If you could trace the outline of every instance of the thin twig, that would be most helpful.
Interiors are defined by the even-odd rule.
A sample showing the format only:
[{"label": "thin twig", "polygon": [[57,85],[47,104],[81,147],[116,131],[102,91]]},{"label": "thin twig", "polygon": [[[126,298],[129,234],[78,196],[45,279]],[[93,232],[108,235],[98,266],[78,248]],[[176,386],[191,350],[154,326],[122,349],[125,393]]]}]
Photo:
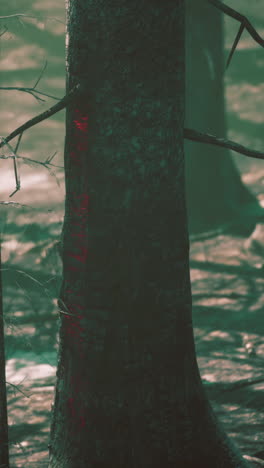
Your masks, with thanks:
[{"label": "thin twig", "polygon": [[16,385],[6,381],[6,385],[7,384],[11,386],[17,390],[27,398],[30,398],[31,395],[28,395],[26,394]]},{"label": "thin twig", "polygon": [[38,78],[37,79],[34,86],[33,85],[33,89],[35,89],[43,75],[46,69],[47,65],[47,61],[46,59],[43,67]]},{"label": "thin twig", "polygon": [[0,37],[4,35],[8,30],[9,29],[5,26],[4,25],[4,30],[0,33]]},{"label": "thin twig", "polygon": [[226,69],[227,69],[230,63],[237,46],[239,41],[241,37],[245,27],[243,23],[241,23],[240,27],[234,42],[229,55],[228,58],[226,65]]},{"label": "thin twig", "polygon": [[17,155],[17,151],[21,141],[23,134],[24,133],[21,133],[18,138],[18,139],[15,149],[14,153]]},{"label": "thin twig", "polygon": [[[25,161],[25,163],[28,163],[29,165],[33,163],[33,164],[37,164],[41,165],[45,167],[48,165],[54,167],[54,168],[63,169],[63,166],[56,165],[49,162],[50,159],[47,159],[45,162],[36,160],[26,157],[16,154],[16,157]],[[14,157],[11,155],[2,155],[1,154],[0,159],[11,159]],[[57,152],[54,153],[51,158],[53,158]]]},{"label": "thin twig", "polygon": [[6,90],[4,91],[13,90],[28,93],[32,95],[36,100],[43,102],[45,102],[45,99],[40,98],[38,95],[44,96],[55,100],[60,100],[61,98],[45,93],[34,89],[35,88],[21,87],[0,87],[0,90]]},{"label": "thin twig", "polygon": [[79,92],[80,86],[79,84],[75,85],[70,92],[63,97],[60,101],[50,108],[42,113],[29,120],[9,134],[6,138],[2,138],[2,142],[0,142],[0,148],[2,147],[17,136],[26,130],[34,126],[42,121],[47,119],[61,110],[65,108],[75,95]]},{"label": "thin twig", "polygon": [[36,88],[44,73],[47,66],[47,61],[45,61],[44,65],[33,87],[11,87],[3,86],[5,87],[0,87],[0,90],[6,90],[4,91],[13,90],[29,93],[38,101],[45,102],[45,99],[42,99],[39,95],[51,98],[57,100],[61,100],[61,98],[39,91]]},{"label": "thin twig", "polygon": [[17,160],[15,153],[14,153],[13,157],[12,155],[13,161],[14,170],[16,183],[16,189],[9,195],[10,199],[16,192],[20,190],[21,186],[20,181],[20,176],[18,171]]},{"label": "thin twig", "polygon": [[66,312],[60,309],[58,309],[58,312],[65,315],[76,317],[76,315],[71,313]]},{"label": "thin twig", "polygon": [[[16,185],[16,189],[8,196],[11,197],[16,193],[16,192],[20,190],[21,186],[20,181],[20,176],[18,170],[17,161],[17,157],[16,153],[13,149],[11,145],[8,142],[7,145],[9,149],[11,152],[10,158],[14,159],[13,160],[14,170]],[[16,147],[18,147],[22,137],[22,133],[21,136],[18,140]]]},{"label": "thin twig", "polygon": [[19,136],[16,146],[13,156],[13,160],[14,168],[16,183],[16,190],[8,197],[12,197],[17,191],[19,191],[21,186],[20,181],[20,176],[18,170],[17,161],[17,157],[16,152],[19,146],[20,142],[22,138],[23,133],[22,132]]},{"label": "thin twig", "polygon": [[35,18],[36,18],[36,16],[24,14],[19,14],[19,13],[17,14],[8,15],[4,16],[0,16],[0,20],[6,19],[10,19],[22,17]]},{"label": "thin twig", "polygon": [[184,138],[189,140],[218,146],[226,148],[233,151],[251,158],[264,159],[264,153],[262,152],[256,151],[246,147],[233,141],[222,138],[217,137],[206,133],[202,133],[197,131],[193,129],[185,128],[184,131]]},{"label": "thin twig", "polygon": [[19,175],[17,169],[17,159],[21,159],[25,162],[31,165],[32,163],[34,164],[38,164],[46,168],[52,176],[54,176],[59,187],[60,183],[55,172],[54,173],[50,167],[50,166],[61,169],[63,169],[63,167],[51,163],[51,161],[57,153],[57,151],[55,152],[49,157],[44,161],[39,161],[29,158],[18,155],[16,151],[18,147],[22,137],[23,133],[22,132],[19,136],[18,141],[16,145],[16,149],[14,150],[9,142],[7,145],[11,152],[11,155],[2,155],[1,154],[0,159],[13,159],[14,162],[15,160],[14,169],[16,184],[16,189],[10,196],[10,197],[14,195],[21,187]]},{"label": "thin twig", "polygon": [[69,309],[65,303],[60,296],[58,303],[59,301],[66,310],[66,311],[61,309],[63,308],[59,307],[58,310],[58,312],[62,314],[71,316],[75,316],[75,314],[72,314],[69,310]]},{"label": "thin twig", "polygon": [[[51,157],[50,155],[49,159],[48,157],[45,163],[48,164],[53,165],[51,163],[52,159],[56,156],[57,152],[56,150]],[[62,167],[60,166],[54,166],[57,167]]]},{"label": "thin twig", "polygon": [[26,18],[31,18],[39,20],[47,19],[51,20],[56,21],[62,24],[66,24],[63,21],[58,19],[58,18],[46,16],[38,16],[25,14],[21,14],[17,13],[19,14],[15,14],[4,16],[0,16],[0,20],[9,19],[18,19],[23,17]]},{"label": "thin twig", "polygon": [[[30,205],[18,203],[19,202],[4,201],[0,201],[0,205],[9,205],[17,207],[24,207],[32,209],[35,209],[39,211],[39,207],[34,207]],[[52,212],[55,210],[48,209],[47,212]]]},{"label": "thin twig", "polygon": [[[12,268],[1,268],[0,270],[2,271],[6,271],[15,272],[25,276],[26,277],[30,279],[40,287],[41,287],[45,294],[47,298],[51,300],[52,298],[51,293],[50,295],[49,289],[45,287],[45,283],[43,283],[38,280],[31,275],[24,271]],[[30,343],[29,339],[27,339],[28,343]],[[32,348],[32,345],[31,346]]]}]

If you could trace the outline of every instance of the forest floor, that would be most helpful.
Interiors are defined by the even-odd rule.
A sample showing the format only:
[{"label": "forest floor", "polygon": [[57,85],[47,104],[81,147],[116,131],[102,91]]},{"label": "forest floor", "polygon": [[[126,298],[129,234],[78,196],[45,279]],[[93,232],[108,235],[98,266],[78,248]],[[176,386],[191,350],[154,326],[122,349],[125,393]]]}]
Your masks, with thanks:
[{"label": "forest floor", "polygon": [[[263,443],[264,435],[264,411],[263,402],[264,380],[264,340],[263,336],[264,322],[263,306],[264,302],[264,231],[255,241],[223,233],[213,237],[197,240],[191,244],[191,275],[193,298],[193,318],[199,367],[212,404],[230,437],[235,441],[244,454],[264,459]],[[55,211],[49,212],[45,206],[33,211],[26,207],[13,208],[1,207],[6,216],[3,226],[3,267],[7,368],[11,468],[30,467],[47,467],[51,404],[54,396],[58,321],[56,302],[60,286],[61,264],[56,245],[62,225],[63,206],[55,201],[53,206],[48,206]],[[244,176],[251,184],[251,188],[263,203],[264,170],[254,177],[248,174]],[[251,380],[259,378],[261,382],[253,384]]]}]

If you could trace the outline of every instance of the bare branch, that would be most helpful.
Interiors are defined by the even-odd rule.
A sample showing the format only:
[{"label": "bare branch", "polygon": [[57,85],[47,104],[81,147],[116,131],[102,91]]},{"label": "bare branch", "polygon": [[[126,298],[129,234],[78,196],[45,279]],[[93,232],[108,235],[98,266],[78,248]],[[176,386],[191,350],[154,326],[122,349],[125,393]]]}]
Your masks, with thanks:
[{"label": "bare branch", "polygon": [[75,85],[70,92],[63,97],[60,101],[50,108],[42,113],[29,120],[9,134],[6,138],[2,137],[2,141],[0,144],[0,148],[2,147],[17,136],[26,130],[34,126],[40,122],[47,119],[58,112],[66,107],[71,100],[77,93],[80,89],[80,84]]},{"label": "bare branch", "polygon": [[222,138],[217,137],[206,133],[202,133],[197,131],[193,129],[185,128],[184,131],[184,138],[189,140],[218,146],[226,148],[233,151],[251,158],[264,159],[264,153],[258,151],[252,150],[244,146],[233,141]]},{"label": "bare branch", "polygon": [[218,0],[208,0],[209,4],[210,3],[223,12],[234,19],[240,22],[248,32],[255,41],[256,42],[262,47],[264,47],[264,39],[258,34],[256,30],[250,22],[246,17],[230,7]]}]

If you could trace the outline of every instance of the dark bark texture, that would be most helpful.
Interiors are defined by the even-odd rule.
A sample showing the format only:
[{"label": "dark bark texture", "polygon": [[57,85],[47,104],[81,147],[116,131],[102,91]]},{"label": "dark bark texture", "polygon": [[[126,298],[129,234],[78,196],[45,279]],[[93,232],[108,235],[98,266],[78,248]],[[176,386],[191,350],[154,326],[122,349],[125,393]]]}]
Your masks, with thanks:
[{"label": "dark bark texture", "polygon": [[240,458],[231,451],[229,443],[218,427],[203,391],[196,362],[192,327],[187,225],[184,192],[183,125],[184,113],[184,2],[180,0],[115,1],[73,0],[68,3],[68,46],[67,50],[68,88],[81,81],[82,93],[67,110],[66,146],[65,150],[66,200],[63,236],[63,268],[64,276],[59,303],[61,311],[60,343],[55,402],[51,431],[50,468],[189,468],[196,467],[235,468],[244,466]]},{"label": "dark bark texture", "polygon": [[[185,126],[207,133],[226,138],[227,132],[225,114],[224,81],[224,49],[223,14],[205,0],[187,0],[186,5],[186,111]],[[242,183],[238,172],[228,150],[192,142],[185,142],[187,203],[190,233],[196,233],[217,228],[222,224],[236,221],[234,227],[243,233],[243,225],[251,231],[254,226],[254,218],[259,210],[257,201],[254,197]],[[249,204],[255,213],[251,220],[245,216],[249,209]]]},{"label": "dark bark texture", "polygon": [[9,468],[9,456],[8,433],[7,403],[6,386],[6,381],[5,366],[6,362],[5,357],[5,347],[4,332],[3,299],[2,275],[1,246],[1,237],[0,240],[0,468]]}]

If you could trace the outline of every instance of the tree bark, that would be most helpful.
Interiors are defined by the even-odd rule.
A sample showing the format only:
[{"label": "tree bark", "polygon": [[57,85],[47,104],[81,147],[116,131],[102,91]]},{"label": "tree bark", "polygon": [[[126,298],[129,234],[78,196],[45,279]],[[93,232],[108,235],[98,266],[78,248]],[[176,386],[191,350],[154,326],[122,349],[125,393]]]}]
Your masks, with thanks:
[{"label": "tree bark", "polygon": [[0,468],[9,468],[9,456],[8,433],[7,403],[6,390],[6,380],[5,367],[6,363],[5,356],[4,324],[3,307],[3,298],[2,277],[1,246],[1,235],[0,238]]},{"label": "tree bark", "polygon": [[[224,56],[223,14],[205,0],[187,0],[186,6],[186,127],[192,128],[226,138],[227,132],[225,113],[224,82],[224,71],[225,67]],[[246,219],[245,215],[249,210],[249,204],[258,213],[258,202],[241,181],[239,174],[231,157],[229,150],[185,141],[186,165],[186,181],[189,228],[191,233],[196,233],[217,228],[222,224],[237,221],[238,229],[243,232],[243,222],[250,233],[255,225],[254,214]]]},{"label": "tree bark", "polygon": [[234,452],[216,422],[203,390],[196,362],[192,325],[188,251],[189,247],[184,192],[183,125],[184,113],[184,0],[114,1],[71,0],[68,5],[68,89],[80,81],[84,92],[67,110],[67,120],[65,154],[66,198],[63,237],[63,268],[64,276],[59,303],[61,310],[60,340],[55,402],[51,429],[50,468],[148,468],[197,467],[234,468],[245,466],[239,455]]}]

